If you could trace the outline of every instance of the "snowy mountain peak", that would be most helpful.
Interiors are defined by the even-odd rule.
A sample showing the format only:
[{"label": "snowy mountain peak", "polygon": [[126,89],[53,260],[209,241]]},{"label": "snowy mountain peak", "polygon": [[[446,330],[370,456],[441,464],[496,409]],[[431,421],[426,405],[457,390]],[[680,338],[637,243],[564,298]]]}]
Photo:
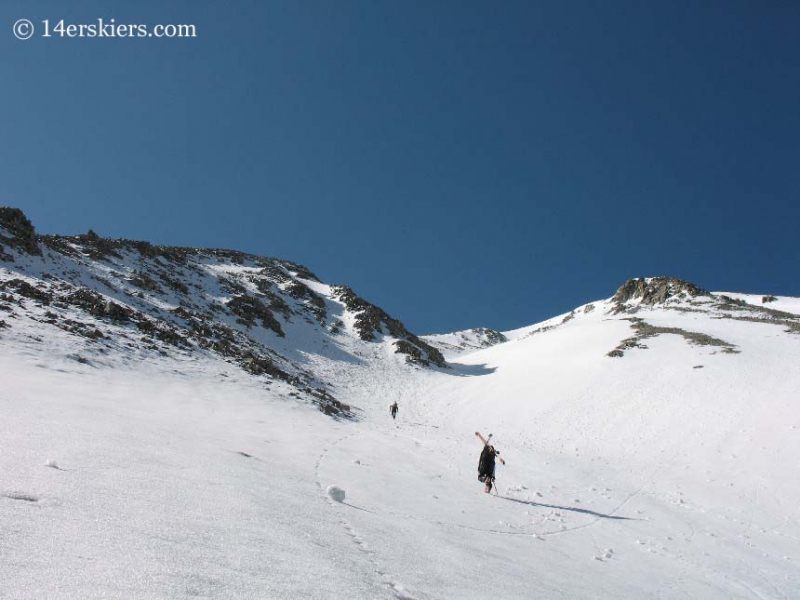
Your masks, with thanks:
[{"label": "snowy mountain peak", "polygon": [[235,364],[256,378],[287,383],[328,414],[353,418],[353,408],[334,399],[335,392],[320,374],[320,362],[355,363],[398,360],[422,367],[447,367],[442,354],[380,308],[358,297],[350,287],[325,285],[308,268],[289,261],[228,250],[160,246],[141,241],[103,238],[94,231],[75,236],[37,235],[29,220],[20,209],[0,208],[0,312],[6,336],[36,329],[41,340],[62,333],[78,341],[81,356],[88,361],[130,360],[149,355],[196,357],[204,355]]},{"label": "snowy mountain peak", "polygon": [[672,302],[690,301],[695,298],[705,296],[710,297],[709,293],[690,282],[672,277],[653,277],[651,278],[636,278],[630,279],[619,288],[611,300],[621,311],[628,307],[643,305],[650,306]]}]

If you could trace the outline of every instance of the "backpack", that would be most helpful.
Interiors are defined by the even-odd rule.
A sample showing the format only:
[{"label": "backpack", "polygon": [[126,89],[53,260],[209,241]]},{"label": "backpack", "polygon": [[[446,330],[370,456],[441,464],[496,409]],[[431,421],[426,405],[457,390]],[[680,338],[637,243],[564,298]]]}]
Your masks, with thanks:
[{"label": "backpack", "polygon": [[495,466],[495,453],[492,447],[487,444],[484,447],[479,459],[478,469],[479,479],[488,477],[493,478]]}]

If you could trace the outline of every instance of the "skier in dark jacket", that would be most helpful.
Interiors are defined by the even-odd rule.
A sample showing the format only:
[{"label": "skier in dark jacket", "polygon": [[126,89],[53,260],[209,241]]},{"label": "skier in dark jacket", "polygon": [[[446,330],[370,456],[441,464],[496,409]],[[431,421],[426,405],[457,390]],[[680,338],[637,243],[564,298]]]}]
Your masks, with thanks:
[{"label": "skier in dark jacket", "polygon": [[495,476],[495,459],[499,460],[501,464],[505,465],[505,461],[499,456],[499,452],[478,432],[474,434],[480,439],[484,446],[479,459],[478,472],[478,480],[485,483],[485,493],[489,493],[492,489]]},{"label": "skier in dark jacket", "polygon": [[396,401],[394,403],[390,405],[390,412],[393,419],[396,419],[396,417],[398,410],[398,405]]}]

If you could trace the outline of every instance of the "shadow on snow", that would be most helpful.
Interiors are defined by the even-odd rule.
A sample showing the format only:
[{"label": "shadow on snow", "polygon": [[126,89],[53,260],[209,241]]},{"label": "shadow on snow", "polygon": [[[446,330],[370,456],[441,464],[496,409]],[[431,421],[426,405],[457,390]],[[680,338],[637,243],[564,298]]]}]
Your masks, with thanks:
[{"label": "shadow on snow", "polygon": [[528,505],[536,507],[543,507],[585,514],[600,518],[616,520],[640,520],[635,518],[612,515],[596,512],[585,508],[562,506],[540,503],[532,501],[526,501],[499,495],[496,497],[509,501]]},{"label": "shadow on snow", "polygon": [[493,373],[497,370],[496,367],[488,367],[484,364],[478,365],[466,365],[455,363],[447,363],[452,368],[448,369],[437,369],[442,373],[449,375],[461,377],[468,377],[488,375]]}]

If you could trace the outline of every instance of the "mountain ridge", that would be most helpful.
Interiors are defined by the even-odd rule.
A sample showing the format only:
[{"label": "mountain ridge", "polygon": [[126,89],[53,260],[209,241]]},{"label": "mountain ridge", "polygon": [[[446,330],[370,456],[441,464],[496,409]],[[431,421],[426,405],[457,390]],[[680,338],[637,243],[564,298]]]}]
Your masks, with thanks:
[{"label": "mountain ridge", "polygon": [[[325,284],[307,267],[291,261],[228,249],[154,245],[147,241],[104,238],[92,230],[79,235],[38,235],[28,217],[18,208],[0,207],[0,261],[10,264],[9,273],[33,276],[30,281],[13,276],[4,277],[0,284],[5,300],[6,313],[13,294],[56,309],[69,304],[96,320],[135,326],[155,347],[202,348],[234,362],[252,375],[282,379],[310,396],[326,414],[355,418],[350,406],[341,402],[308,371],[284,354],[296,351],[276,342],[287,337],[285,329],[295,320],[303,320],[330,344],[332,336],[349,335],[365,343],[388,343],[411,364],[429,368],[449,368],[446,359],[551,330],[602,304],[610,314],[630,314],[634,334],[607,355],[620,358],[626,349],[643,346],[641,340],[669,333],[715,344],[732,352],[736,349],[722,340],[711,341],[691,332],[660,330],[649,325],[639,314],[655,307],[671,310],[716,310],[720,318],[784,324],[792,332],[800,331],[795,313],[779,310],[776,296],[764,295],[759,306],[747,295],[711,293],[686,280],[670,276],[635,277],[628,280],[607,300],[588,303],[546,321],[506,332],[481,327],[452,333],[418,336],[408,330],[402,322],[357,295],[349,286]],[[48,308],[42,321],[96,342],[105,335],[92,323],[62,317]],[[16,264],[26,258],[30,264]]]},{"label": "mountain ridge", "polygon": [[[20,209],[0,207],[0,264],[6,263],[5,274],[0,281],[3,303],[0,307],[8,318],[17,316],[12,306],[28,301],[38,307],[40,323],[54,326],[85,339],[90,344],[103,344],[107,337],[134,340],[157,352],[205,350],[235,363],[254,376],[280,379],[294,386],[329,415],[353,419],[357,415],[352,406],[338,401],[323,382],[319,382],[300,354],[306,350],[324,353],[328,347],[351,354],[359,344],[387,344],[410,364],[425,368],[448,368],[442,354],[381,309],[357,296],[350,287],[325,285],[309,269],[294,262],[232,250],[154,245],[145,241],[103,238],[93,231],[75,236],[37,235],[33,225]],[[293,346],[281,343],[288,333],[295,341]],[[4,327],[11,327],[10,319],[3,319]]]}]

